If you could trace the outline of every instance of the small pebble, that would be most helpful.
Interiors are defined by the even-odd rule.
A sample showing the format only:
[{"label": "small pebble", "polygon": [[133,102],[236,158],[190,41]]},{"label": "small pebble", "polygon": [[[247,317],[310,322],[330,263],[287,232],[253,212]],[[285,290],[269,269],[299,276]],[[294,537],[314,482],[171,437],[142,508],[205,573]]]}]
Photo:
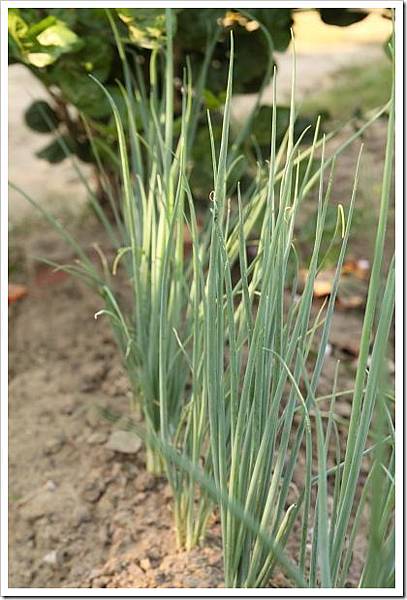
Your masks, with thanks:
[{"label": "small pebble", "polygon": [[110,544],[110,536],[109,527],[105,525],[103,525],[99,530],[97,536],[100,543],[104,546]]},{"label": "small pebble", "polygon": [[75,508],[73,515],[73,519],[76,526],[80,526],[81,524],[86,523],[91,521],[91,514],[89,510],[86,506],[82,506],[80,505]]},{"label": "small pebble", "polygon": [[89,579],[92,580],[96,578],[97,578],[103,574],[103,571],[99,568],[93,568],[89,575]]},{"label": "small pebble", "polygon": [[61,409],[62,414],[67,415],[72,415],[75,410],[76,406],[74,402],[67,402]]},{"label": "small pebble", "polygon": [[104,492],[106,487],[103,481],[97,480],[93,482],[86,485],[83,491],[83,498],[87,501],[92,503],[96,502],[100,499]]},{"label": "small pebble", "polygon": [[46,563],[53,566],[56,566],[59,562],[58,554],[56,550],[55,550],[48,553],[44,556],[42,560]]},{"label": "small pebble", "polygon": [[157,482],[156,477],[149,473],[145,472],[141,472],[137,477],[135,481],[135,487],[141,491],[148,491],[154,489]]},{"label": "small pebble", "polygon": [[93,580],[92,584],[92,588],[104,588],[106,587],[108,582],[109,582],[109,578],[105,576],[101,576]]},{"label": "small pebble", "polygon": [[47,455],[52,455],[56,454],[61,450],[65,443],[65,437],[62,435],[60,436],[47,441],[44,450],[44,454]]},{"label": "small pebble", "polygon": [[85,419],[88,426],[92,428],[94,428],[98,426],[101,420],[101,419],[100,415],[96,406],[91,405],[88,409],[86,413]]},{"label": "small pebble", "polygon": [[141,560],[140,561],[140,566],[143,570],[144,571],[148,571],[151,567],[151,563],[149,558],[145,558]]},{"label": "small pebble", "polygon": [[136,504],[139,503],[144,502],[146,498],[146,494],[144,492],[140,492],[135,496],[134,500],[135,499]]}]

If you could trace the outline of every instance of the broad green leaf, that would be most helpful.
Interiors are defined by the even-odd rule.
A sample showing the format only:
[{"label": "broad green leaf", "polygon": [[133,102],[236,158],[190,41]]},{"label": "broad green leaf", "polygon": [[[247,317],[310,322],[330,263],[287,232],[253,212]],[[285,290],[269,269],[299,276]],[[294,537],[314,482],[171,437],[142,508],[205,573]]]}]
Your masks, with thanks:
[{"label": "broad green leaf", "polygon": [[75,147],[75,142],[71,137],[66,135],[58,138],[36,153],[37,157],[45,160],[52,164],[56,164],[61,162],[67,157],[67,153],[74,151]]},{"label": "broad green leaf", "polygon": [[40,133],[48,133],[56,129],[59,123],[56,113],[46,101],[34,101],[24,114],[26,124],[32,129]]},{"label": "broad green leaf", "polygon": [[36,52],[27,54],[27,59],[29,63],[36,67],[41,68],[48,66],[52,64],[56,61],[59,56],[59,53],[53,54],[45,52]]},{"label": "broad green leaf", "polygon": [[[116,9],[118,16],[128,28],[130,41],[143,48],[151,49],[161,47],[165,42],[166,21],[164,9],[135,9],[128,8],[124,9]],[[173,14],[173,19],[176,17]]]},{"label": "broad green leaf", "polygon": [[66,100],[74,105],[78,110],[82,111],[87,115],[94,118],[99,118],[110,117],[111,112],[107,101],[102,91],[90,78],[85,72],[75,71],[66,69],[63,61],[59,61],[52,69],[50,76],[51,81],[60,87],[63,96]]},{"label": "broad green leaf", "polygon": [[61,48],[64,52],[78,50],[83,44],[79,37],[71,30],[61,22],[46,29],[37,36],[37,41],[43,46],[55,46]]}]

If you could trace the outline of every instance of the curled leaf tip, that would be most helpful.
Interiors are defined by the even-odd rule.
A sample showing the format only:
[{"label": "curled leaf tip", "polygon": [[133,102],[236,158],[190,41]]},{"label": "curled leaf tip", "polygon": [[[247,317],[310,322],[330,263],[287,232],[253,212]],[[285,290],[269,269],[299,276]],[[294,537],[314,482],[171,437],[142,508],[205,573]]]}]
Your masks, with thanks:
[{"label": "curled leaf tip", "polygon": [[340,218],[341,222],[341,238],[344,239],[345,233],[345,217],[344,213],[343,206],[342,204],[338,204],[338,217]]}]

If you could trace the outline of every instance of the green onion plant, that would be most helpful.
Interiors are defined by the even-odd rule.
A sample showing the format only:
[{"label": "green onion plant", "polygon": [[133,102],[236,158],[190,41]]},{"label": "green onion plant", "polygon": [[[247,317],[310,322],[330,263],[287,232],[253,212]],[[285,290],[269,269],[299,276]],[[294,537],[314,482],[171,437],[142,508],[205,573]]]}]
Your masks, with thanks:
[{"label": "green onion plant", "polygon": [[[318,126],[310,150],[300,152],[300,139],[294,142],[295,104],[295,71],[293,79],[290,122],[283,153],[276,154],[276,76],[273,81],[274,93],[270,158],[265,180],[243,204],[239,188],[231,199],[228,190],[228,142],[233,65],[233,38],[221,147],[213,150],[214,180],[207,262],[202,263],[202,241],[194,240],[197,268],[192,281],[204,289],[202,304],[202,370],[193,370],[193,383],[197,380],[204,391],[208,414],[212,480],[218,497],[224,553],[225,583],[227,587],[260,587],[268,585],[279,556],[263,543],[264,534],[282,549],[297,530],[297,566],[290,574],[294,582],[311,587],[342,587],[348,582],[352,554],[364,504],[369,496],[371,537],[366,562],[359,585],[378,587],[392,585],[394,574],[394,530],[392,521],[394,504],[394,435],[392,417],[384,389],[385,361],[394,306],[394,261],[390,266],[380,311],[377,303],[391,184],[394,135],[394,92],[390,101],[387,145],[378,228],[349,425],[345,443],[339,434],[335,416],[335,388],[325,423],[317,399],[318,386],[325,358],[338,286],[351,229],[352,217],[357,196],[362,146],[355,169],[354,184],[346,216],[342,206],[338,212],[343,217],[341,246],[330,298],[313,320],[311,314],[314,282],[324,260],[320,246],[335,173],[335,155],[327,158],[325,137],[318,139]],[[318,181],[317,221],[307,281],[300,295],[288,279],[290,259],[295,260],[294,236],[296,217],[316,177]],[[257,256],[249,267],[246,254],[247,233],[250,229],[250,212],[255,203],[263,205]],[[372,473],[360,491],[363,459],[373,451]],[[383,482],[384,498],[377,498],[377,491],[371,487],[376,478]],[[238,281],[234,283],[232,270],[237,252],[240,274]],[[320,148],[320,167],[311,176],[311,164]],[[311,349],[317,331],[319,335],[316,358],[312,360]],[[236,503],[249,518],[249,525],[234,509]],[[387,555],[384,566],[379,558],[382,545]],[[258,534],[254,534],[251,520],[258,522]],[[300,162],[306,162],[305,174],[300,175]],[[235,226],[231,214],[231,202],[235,204]],[[335,435],[333,461],[331,437]],[[327,502],[332,489],[333,506]],[[295,293],[287,295],[286,288],[290,286]],[[294,482],[303,479],[300,488]]]}]

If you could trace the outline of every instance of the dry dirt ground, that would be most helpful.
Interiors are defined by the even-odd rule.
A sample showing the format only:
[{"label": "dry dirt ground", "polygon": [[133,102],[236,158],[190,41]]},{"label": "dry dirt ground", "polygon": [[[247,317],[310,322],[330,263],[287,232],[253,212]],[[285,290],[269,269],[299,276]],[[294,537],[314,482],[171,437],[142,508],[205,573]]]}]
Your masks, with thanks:
[{"label": "dry dirt ground", "polygon": [[[154,587],[160,586],[215,587],[222,581],[219,541],[214,522],[213,541],[204,549],[186,555],[175,551],[170,504],[171,493],[164,480],[151,477],[143,469],[143,454],[136,446],[133,453],[127,454],[110,450],[108,442],[111,426],[98,417],[97,406],[125,412],[129,399],[129,388],[107,323],[92,318],[99,306],[99,299],[76,281],[66,278],[50,282],[45,271],[29,269],[29,296],[10,309],[10,423],[9,430],[10,586],[17,587]],[[44,245],[44,238],[32,238],[31,242],[37,251],[44,247],[63,258],[64,246],[48,234]]]},{"label": "dry dirt ground", "polygon": [[[101,307],[98,297],[71,277],[53,277],[32,259],[37,254],[64,263],[73,258],[64,244],[43,225],[33,224],[33,213],[12,193],[10,199],[11,245],[14,279],[28,284],[28,297],[10,306],[9,315],[9,587],[222,587],[222,565],[218,522],[214,516],[206,546],[187,554],[176,550],[171,511],[171,492],[164,480],[147,475],[143,469],[143,450],[127,454],[108,448],[112,426],[99,418],[97,406],[126,411],[130,392],[108,324],[104,319],[94,320],[93,315]],[[59,212],[66,214],[74,206],[84,205],[85,196],[75,175],[66,163],[61,170],[31,158],[33,150],[44,143],[44,138],[31,135],[21,123],[21,113],[36,91],[14,66],[11,71],[10,138],[11,178]],[[336,359],[341,358],[349,378],[354,374],[363,312],[356,310],[339,311],[334,321],[330,341],[332,351],[321,381],[321,393],[330,392]],[[367,196],[377,198],[377,184],[383,157],[383,124],[379,123],[366,137],[366,163],[362,174]],[[347,203],[357,148],[353,147],[338,166],[339,190],[333,201]],[[77,207],[74,228],[85,245],[93,243],[101,235],[90,216],[79,220]],[[370,255],[371,241],[369,231],[365,231],[352,240],[350,257],[365,258]],[[349,402],[346,398],[339,404],[342,415],[349,415]],[[277,575],[270,585],[285,586],[286,582]],[[307,73],[313,61],[307,58]],[[342,383],[347,384],[345,373]]]}]

